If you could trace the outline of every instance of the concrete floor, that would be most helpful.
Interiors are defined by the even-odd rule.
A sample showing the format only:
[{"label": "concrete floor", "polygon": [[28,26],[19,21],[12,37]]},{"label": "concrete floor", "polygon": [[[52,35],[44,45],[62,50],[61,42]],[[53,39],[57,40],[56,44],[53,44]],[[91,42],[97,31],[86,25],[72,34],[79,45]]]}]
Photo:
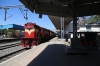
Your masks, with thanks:
[{"label": "concrete floor", "polygon": [[65,53],[65,46],[64,42],[61,42],[56,39],[58,38],[53,38],[55,39],[50,40],[50,42],[43,43],[36,47],[27,51],[20,55],[6,62],[0,64],[0,66],[100,66],[100,51],[98,50],[88,50],[88,54],[86,55],[70,55]]}]

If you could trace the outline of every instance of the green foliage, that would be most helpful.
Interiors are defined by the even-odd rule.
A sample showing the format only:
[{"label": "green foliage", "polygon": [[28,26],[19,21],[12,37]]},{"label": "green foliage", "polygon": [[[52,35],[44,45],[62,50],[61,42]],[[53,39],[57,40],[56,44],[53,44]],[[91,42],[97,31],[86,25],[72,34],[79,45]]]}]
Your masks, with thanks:
[{"label": "green foliage", "polygon": [[13,29],[10,29],[6,30],[6,32],[14,32],[14,30]]},{"label": "green foliage", "polygon": [[92,24],[99,22],[100,22],[100,15],[92,15],[92,17],[91,15],[89,19],[87,19],[88,24],[89,23],[93,23]]},{"label": "green foliage", "polygon": [[0,35],[3,35],[4,34],[4,30],[0,30]]}]

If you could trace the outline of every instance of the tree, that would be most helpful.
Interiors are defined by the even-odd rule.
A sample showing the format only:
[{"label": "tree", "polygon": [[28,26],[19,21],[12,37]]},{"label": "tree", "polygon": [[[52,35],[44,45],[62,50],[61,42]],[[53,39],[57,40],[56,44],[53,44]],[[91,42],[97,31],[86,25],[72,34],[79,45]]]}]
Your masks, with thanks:
[{"label": "tree", "polygon": [[86,24],[86,16],[82,16],[84,17],[81,17],[81,22],[79,19],[78,22],[81,26],[82,25]]},{"label": "tree", "polygon": [[94,15],[90,16],[90,17],[87,21],[88,23],[93,24],[97,24],[95,23],[100,22],[100,15]]}]

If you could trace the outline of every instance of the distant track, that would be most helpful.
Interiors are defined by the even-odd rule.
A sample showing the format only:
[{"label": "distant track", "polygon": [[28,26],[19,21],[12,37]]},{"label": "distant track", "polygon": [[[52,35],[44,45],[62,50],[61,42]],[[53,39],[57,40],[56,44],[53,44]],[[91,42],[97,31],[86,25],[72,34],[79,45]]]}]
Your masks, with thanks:
[{"label": "distant track", "polygon": [[15,43],[17,44],[13,44],[2,46],[0,46],[0,50],[1,50],[13,47],[21,45],[21,43]]},{"label": "distant track", "polygon": [[20,41],[15,41],[17,42],[11,42],[3,44],[0,44],[0,62],[4,61],[20,53],[21,53],[26,50],[26,49],[22,47]]}]

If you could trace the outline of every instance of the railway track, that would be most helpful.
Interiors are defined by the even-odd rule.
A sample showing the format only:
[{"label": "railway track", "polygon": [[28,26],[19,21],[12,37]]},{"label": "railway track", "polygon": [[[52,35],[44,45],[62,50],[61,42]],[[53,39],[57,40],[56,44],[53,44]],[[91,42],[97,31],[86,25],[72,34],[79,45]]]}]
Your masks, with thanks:
[{"label": "railway track", "polygon": [[15,43],[17,44],[13,44],[2,46],[0,46],[0,50],[1,50],[13,47],[21,45],[21,43]]},{"label": "railway track", "polygon": [[22,48],[20,41],[16,42],[12,42],[14,43],[10,42],[12,43],[0,44],[0,62],[2,62],[10,58],[23,52],[27,50],[24,48]]},{"label": "railway track", "polygon": [[17,55],[25,51],[27,51],[27,49],[23,48],[21,45],[20,41],[15,41],[17,42],[13,42],[0,44],[0,63],[4,61]]},{"label": "railway track", "polygon": [[23,48],[24,49],[19,50],[9,54],[5,55],[1,57],[0,58],[0,63],[9,59],[27,50]]}]

